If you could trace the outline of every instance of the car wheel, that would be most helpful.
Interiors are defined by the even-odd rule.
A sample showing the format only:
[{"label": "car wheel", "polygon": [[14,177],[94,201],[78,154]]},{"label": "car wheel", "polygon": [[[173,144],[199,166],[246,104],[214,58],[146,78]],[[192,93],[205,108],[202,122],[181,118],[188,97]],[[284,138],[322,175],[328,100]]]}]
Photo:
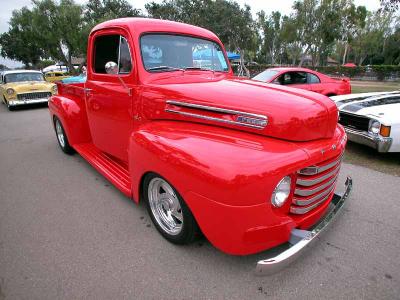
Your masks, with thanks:
[{"label": "car wheel", "polygon": [[73,154],[74,152],[73,148],[70,145],[64,129],[62,125],[60,120],[57,118],[55,118],[54,123],[55,130],[58,143],[63,152],[64,152],[67,154]]},{"label": "car wheel", "polygon": [[6,104],[8,110],[10,111],[14,111],[15,109],[15,107],[10,105],[8,101],[6,99],[4,103]]},{"label": "car wheel", "polygon": [[175,189],[162,177],[156,174],[150,174],[145,177],[143,187],[143,197],[145,201],[148,212],[155,226],[162,236],[172,243],[179,244],[187,244],[193,241],[199,233],[199,229],[197,223],[188,207],[185,203],[183,199]]}]

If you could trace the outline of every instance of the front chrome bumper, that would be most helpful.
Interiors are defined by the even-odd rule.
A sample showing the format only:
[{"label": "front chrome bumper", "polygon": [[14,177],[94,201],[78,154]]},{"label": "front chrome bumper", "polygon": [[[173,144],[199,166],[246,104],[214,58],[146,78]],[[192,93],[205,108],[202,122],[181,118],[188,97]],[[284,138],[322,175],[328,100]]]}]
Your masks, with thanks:
[{"label": "front chrome bumper", "polygon": [[256,275],[269,275],[277,272],[291,263],[298,258],[303,251],[311,244],[315,241],[322,231],[330,224],[331,224],[335,217],[341,210],[345,203],[352,189],[352,178],[347,177],[344,195],[334,194],[331,204],[334,206],[316,226],[312,231],[295,229],[292,230],[289,242],[292,246],[271,259],[261,260],[257,263],[256,270]]},{"label": "front chrome bumper", "polygon": [[346,127],[345,126],[345,130],[347,134],[348,138],[348,140],[364,145],[368,146],[375,149],[379,152],[388,152],[392,144],[392,138],[386,137],[381,137],[383,136],[373,134],[368,132],[356,130]]},{"label": "front chrome bumper", "polygon": [[46,103],[48,102],[49,98],[38,98],[40,99],[22,100],[10,100],[9,99],[8,104],[13,107],[18,106],[33,104]]}]

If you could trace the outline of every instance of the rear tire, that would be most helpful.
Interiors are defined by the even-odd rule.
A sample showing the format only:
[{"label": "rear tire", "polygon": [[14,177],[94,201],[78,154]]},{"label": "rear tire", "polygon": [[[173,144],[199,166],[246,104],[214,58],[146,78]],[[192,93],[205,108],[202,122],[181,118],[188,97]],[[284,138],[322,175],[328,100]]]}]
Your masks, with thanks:
[{"label": "rear tire", "polygon": [[149,214],[155,227],[165,239],[175,244],[188,244],[195,240],[195,239],[199,233],[199,229],[197,223],[188,207],[176,189],[158,174],[152,173],[146,176],[143,183],[143,197]]},{"label": "rear tire", "polygon": [[70,155],[74,153],[74,149],[70,146],[67,136],[61,122],[58,118],[55,118],[54,121],[54,126],[58,143],[63,152]]}]

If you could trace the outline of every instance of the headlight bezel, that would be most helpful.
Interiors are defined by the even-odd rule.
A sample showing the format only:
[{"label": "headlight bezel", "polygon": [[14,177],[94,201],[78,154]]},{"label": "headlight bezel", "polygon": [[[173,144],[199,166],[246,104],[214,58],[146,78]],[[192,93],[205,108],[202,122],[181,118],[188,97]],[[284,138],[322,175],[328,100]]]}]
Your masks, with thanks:
[{"label": "headlight bezel", "polygon": [[368,132],[373,134],[376,135],[380,133],[381,124],[378,120],[372,119],[369,122],[368,128]]},{"label": "headlight bezel", "polygon": [[8,88],[6,89],[6,93],[8,96],[12,96],[15,95],[16,92],[15,91],[13,88]]},{"label": "headlight bezel", "polygon": [[292,176],[288,175],[282,178],[275,187],[270,200],[273,207],[278,208],[282,207],[286,203],[290,196],[292,189]]},{"label": "headlight bezel", "polygon": [[51,87],[51,91],[53,95],[56,95],[58,93],[58,89],[57,85],[55,85]]}]

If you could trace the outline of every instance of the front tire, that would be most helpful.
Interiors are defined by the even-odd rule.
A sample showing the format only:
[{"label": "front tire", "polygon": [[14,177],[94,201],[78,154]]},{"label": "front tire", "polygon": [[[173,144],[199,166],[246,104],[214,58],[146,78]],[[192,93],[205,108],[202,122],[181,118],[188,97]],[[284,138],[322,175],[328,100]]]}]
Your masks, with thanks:
[{"label": "front tire", "polygon": [[187,244],[194,241],[199,232],[199,229],[197,223],[188,207],[181,196],[179,194],[163,177],[153,173],[145,177],[143,185],[143,197],[145,201],[148,212],[154,225],[164,238],[175,244]]},{"label": "front tire", "polygon": [[7,102],[7,99],[5,103],[9,111],[14,111],[15,109],[15,107],[10,105],[8,101]]},{"label": "front tire", "polygon": [[54,124],[57,140],[60,147],[64,153],[69,154],[73,154],[74,152],[73,148],[70,145],[67,136],[63,127],[60,120],[57,118],[54,119]]}]

